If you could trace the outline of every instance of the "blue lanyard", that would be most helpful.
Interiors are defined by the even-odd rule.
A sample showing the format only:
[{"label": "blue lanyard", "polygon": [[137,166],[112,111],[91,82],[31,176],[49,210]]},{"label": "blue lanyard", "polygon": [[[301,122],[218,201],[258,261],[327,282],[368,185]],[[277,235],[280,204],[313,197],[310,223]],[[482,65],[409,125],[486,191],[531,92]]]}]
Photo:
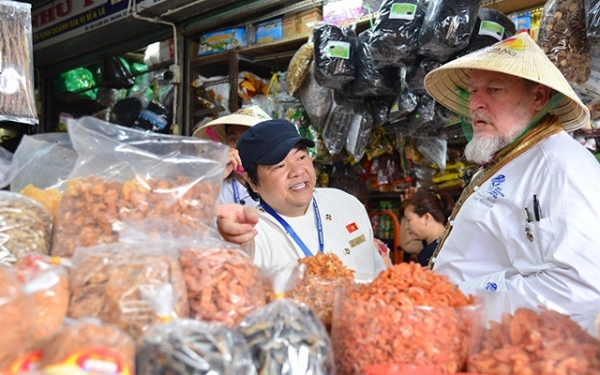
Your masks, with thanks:
[{"label": "blue lanyard", "polygon": [[[306,256],[312,256],[312,253],[287,222],[278,214],[265,202],[261,198],[261,205],[263,209],[277,220],[284,228],[294,240],[297,244],[302,250]],[[324,251],[324,240],[322,223],[318,206],[316,199],[313,198],[313,206],[315,214],[315,218],[318,235],[319,245],[319,249],[322,254]]]},{"label": "blue lanyard", "polygon": [[240,197],[239,190],[237,184],[237,179],[234,177],[232,177],[232,186],[234,198],[234,202],[238,204],[241,202]]}]

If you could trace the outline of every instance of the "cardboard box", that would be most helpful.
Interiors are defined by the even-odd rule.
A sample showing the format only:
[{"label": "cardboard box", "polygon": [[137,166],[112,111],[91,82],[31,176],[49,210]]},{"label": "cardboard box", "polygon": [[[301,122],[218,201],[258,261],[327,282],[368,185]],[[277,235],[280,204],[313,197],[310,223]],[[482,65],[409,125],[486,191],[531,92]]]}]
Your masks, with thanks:
[{"label": "cardboard box", "polygon": [[255,26],[256,29],[255,34],[255,44],[262,44],[274,42],[283,38],[283,17],[277,17],[272,19],[258,23]]},{"label": "cardboard box", "polygon": [[297,21],[297,17],[294,15],[290,15],[292,16],[286,16],[284,17],[282,22],[283,32],[283,39],[288,38],[296,36],[298,33]]},{"label": "cardboard box", "polygon": [[174,59],[174,40],[175,39],[171,38],[165,41],[161,41],[159,44],[159,63],[169,61]]},{"label": "cardboard box", "polygon": [[198,56],[222,52],[241,47],[247,46],[246,29],[242,27],[234,28],[213,32],[209,32],[201,36],[198,48]]},{"label": "cardboard box", "polygon": [[315,8],[308,10],[297,14],[297,25],[298,29],[297,30],[300,35],[305,35],[310,34],[318,22],[323,20],[322,12],[321,9]]}]

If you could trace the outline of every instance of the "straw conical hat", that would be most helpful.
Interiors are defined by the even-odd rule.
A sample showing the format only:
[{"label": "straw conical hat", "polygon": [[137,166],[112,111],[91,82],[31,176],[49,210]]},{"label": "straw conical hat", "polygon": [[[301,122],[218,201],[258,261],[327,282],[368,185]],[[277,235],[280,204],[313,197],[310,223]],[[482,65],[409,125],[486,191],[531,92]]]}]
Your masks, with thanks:
[{"label": "straw conical hat", "polygon": [[207,139],[212,139],[207,132],[210,127],[220,142],[226,143],[226,134],[225,125],[237,125],[250,127],[267,120],[271,120],[271,117],[258,106],[256,105],[249,107],[240,109],[232,114],[218,118],[202,126],[195,131],[192,136]]},{"label": "straw conical hat", "polygon": [[566,96],[550,113],[557,115],[560,119],[565,130],[574,130],[585,126],[589,119],[589,111],[575,93],[559,69],[550,61],[542,50],[527,33],[520,33],[512,37],[452,61],[430,72],[425,78],[424,84],[429,94],[438,102],[460,115],[469,117],[469,105],[467,91],[467,85],[472,69],[488,70],[520,77],[542,84]]}]

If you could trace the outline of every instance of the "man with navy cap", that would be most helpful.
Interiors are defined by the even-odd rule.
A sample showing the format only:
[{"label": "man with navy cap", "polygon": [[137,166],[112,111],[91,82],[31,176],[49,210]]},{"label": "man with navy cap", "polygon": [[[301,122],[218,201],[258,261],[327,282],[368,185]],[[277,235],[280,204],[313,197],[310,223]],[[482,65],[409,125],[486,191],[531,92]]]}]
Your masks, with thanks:
[{"label": "man with navy cap", "polygon": [[297,264],[297,258],[315,255],[319,252],[336,254],[348,268],[354,270],[356,280],[370,281],[386,267],[374,245],[372,228],[365,208],[355,197],[340,190],[329,188],[315,188],[316,176],[312,161],[306,149],[315,145],[312,140],[300,136],[293,124],[285,120],[277,119],[262,122],[247,130],[240,139],[237,146],[244,169],[244,177],[253,198],[260,200],[259,210],[238,205],[222,205],[217,208],[217,227],[226,240],[248,246],[249,252],[257,266],[265,268]]}]

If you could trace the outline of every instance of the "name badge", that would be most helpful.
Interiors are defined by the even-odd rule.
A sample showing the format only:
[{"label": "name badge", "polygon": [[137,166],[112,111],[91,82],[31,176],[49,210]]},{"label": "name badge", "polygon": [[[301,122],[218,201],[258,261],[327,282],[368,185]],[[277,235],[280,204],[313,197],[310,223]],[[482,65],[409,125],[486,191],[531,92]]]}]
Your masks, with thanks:
[{"label": "name badge", "polygon": [[366,242],[366,238],[364,234],[361,235],[349,241],[351,247],[355,247],[361,244]]}]

